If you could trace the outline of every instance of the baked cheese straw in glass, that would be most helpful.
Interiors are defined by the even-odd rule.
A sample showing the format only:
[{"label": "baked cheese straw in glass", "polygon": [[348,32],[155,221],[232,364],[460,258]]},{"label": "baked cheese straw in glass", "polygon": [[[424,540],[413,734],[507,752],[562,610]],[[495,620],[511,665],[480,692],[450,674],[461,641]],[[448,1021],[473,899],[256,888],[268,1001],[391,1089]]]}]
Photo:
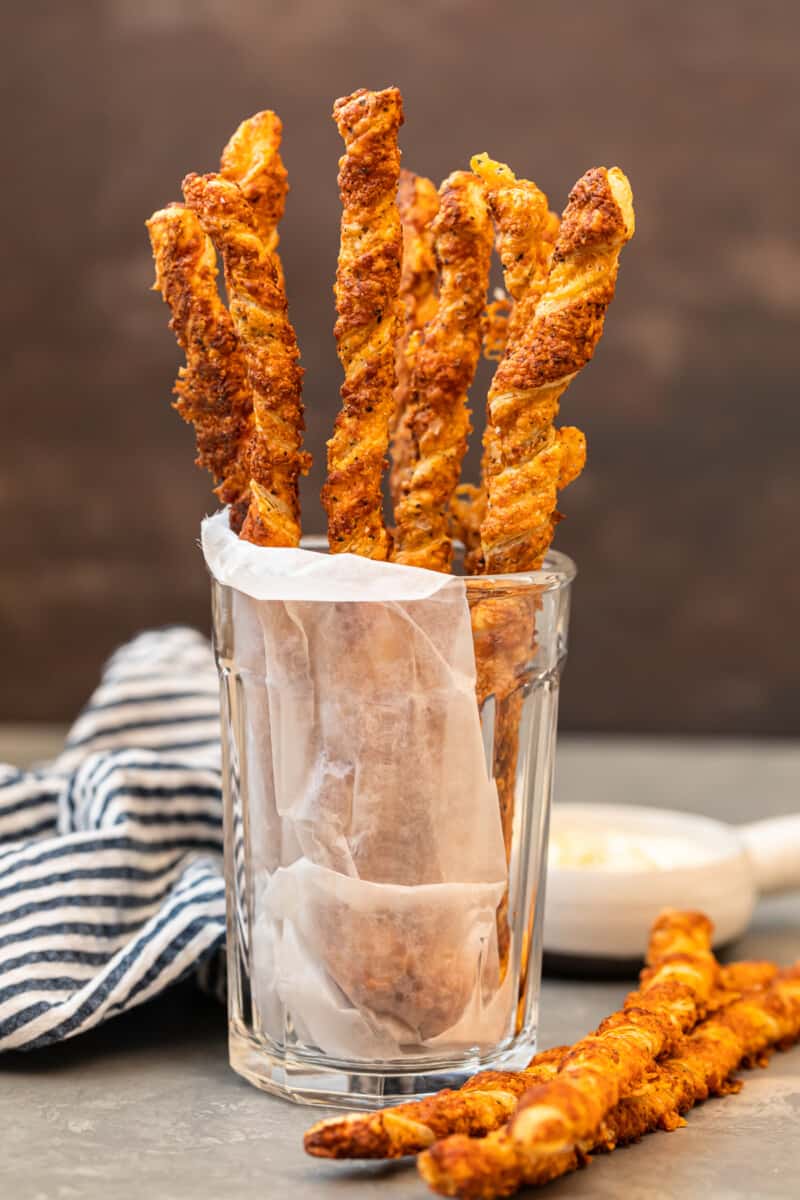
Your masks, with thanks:
[{"label": "baked cheese straw in glass", "polygon": [[218,270],[214,248],[195,215],[181,204],[172,204],[154,214],[147,222],[156,270],[155,289],[160,291],[172,314],[170,326],[186,356],[186,366],[181,368],[174,389],[178,398],[173,405],[181,417],[196,428],[197,465],[209,469],[217,484],[215,491],[222,503],[229,505],[230,527],[239,532],[249,505],[249,472],[245,459],[252,428],[252,401],[246,366],[230,314],[220,298],[217,283]]},{"label": "baked cheese straw in glass", "polygon": [[[508,298],[489,306],[487,328],[491,330],[490,353],[497,361],[503,360],[509,337],[516,338],[530,321],[546,283],[559,224],[557,215],[549,211],[547,197],[532,181],[517,178],[507,165],[493,160],[485,153],[472,157],[471,167],[483,180],[487,188],[487,196],[496,231],[496,245],[503,269],[505,290]],[[487,419],[483,437],[482,484],[485,493],[488,475],[500,469],[500,450],[499,433],[490,417],[494,389],[492,385],[487,404]],[[471,560],[478,561],[478,556],[473,553]],[[504,312],[506,316],[504,327],[501,317]]]},{"label": "baked cheese straw in glass", "polygon": [[604,1118],[623,1099],[642,1083],[658,1056],[675,1050],[682,1036],[703,1016],[718,980],[718,966],[711,950],[711,924],[703,914],[665,911],[655,922],[648,952],[649,967],[642,973],[640,990],[627,998],[624,1008],[603,1021],[596,1032],[579,1042],[566,1055],[555,1078],[526,1092],[508,1126],[481,1139],[458,1138],[453,1153],[454,1138],[433,1145],[418,1160],[419,1171],[433,1189],[445,1195],[488,1197],[511,1195],[529,1179],[552,1178],[575,1151],[593,1146],[602,1135]]},{"label": "baked cheese straw in glass", "polygon": [[194,211],[222,257],[231,313],[244,357],[253,399],[254,428],[248,455],[250,474],[250,504],[240,537],[263,546],[297,546],[300,538],[298,476],[308,469],[308,455],[301,449],[304,424],[301,398],[302,375],[296,338],[288,317],[287,300],[272,258],[258,232],[253,210],[238,186],[217,175],[190,175],[184,181],[184,195],[188,206]]},{"label": "baked cheese straw in glass", "polygon": [[[610,1151],[658,1129],[671,1131],[686,1124],[683,1114],[711,1096],[722,1096],[740,1090],[740,1081],[731,1081],[731,1074],[744,1062],[756,1060],[772,1049],[788,1045],[800,1037],[800,965],[779,973],[772,983],[745,993],[699,1024],[678,1045],[674,1052],[651,1067],[635,1090],[623,1097],[607,1116],[597,1137],[586,1144],[524,1165],[521,1172],[508,1169],[508,1153],[514,1154],[514,1128],[505,1128],[478,1143],[460,1135],[444,1140],[419,1162],[420,1171],[433,1190],[448,1196],[483,1198],[512,1195],[519,1187],[542,1185],[585,1164],[590,1151]],[[520,1104],[520,1114],[529,1100],[526,1096]]]},{"label": "baked cheese straw in glass", "polygon": [[[480,708],[490,696],[494,697],[493,777],[496,784],[506,855],[509,862],[512,842],[519,745],[519,731],[525,694],[524,681],[526,666],[535,656],[537,597],[523,592],[488,598],[470,608],[478,677],[477,699]],[[584,434],[574,427],[563,427],[557,431],[559,442],[558,488],[563,488],[582,471],[585,461],[586,447]],[[480,536],[471,531],[465,520],[463,531],[466,550],[465,567],[468,573],[480,574],[485,564]],[[508,895],[507,889],[497,911],[499,948],[504,969],[509,948]],[[486,489],[482,487],[471,503],[475,518],[486,511]],[[484,468],[491,456],[491,446],[485,445]],[[556,513],[550,531],[555,528]]]},{"label": "baked cheese straw in glass", "polygon": [[404,311],[403,329],[396,346],[396,369],[395,406],[390,426],[392,432],[391,447],[390,493],[394,504],[399,499],[401,483],[412,457],[412,439],[406,416],[409,398],[414,355],[420,341],[412,336],[435,315],[437,304],[438,270],[434,247],[432,224],[439,207],[438,190],[430,179],[401,169],[397,201],[402,225],[402,262],[399,292]]},{"label": "baked cheese straw in glass", "polygon": [[512,320],[506,352],[496,371],[490,391],[487,419],[499,446],[499,460],[489,463],[487,514],[482,527],[482,544],[488,572],[511,572],[539,566],[553,536],[561,472],[562,442],[554,423],[562,393],[591,357],[602,333],[605,314],[613,297],[620,250],[635,232],[631,187],[619,168],[590,169],[573,188],[563,217],[545,288],[527,325],[519,326]]},{"label": "baked cheese straw in glass", "polygon": [[278,251],[279,238],[278,225],[284,214],[288,189],[288,174],[281,158],[282,122],[275,112],[267,110],[255,114],[242,122],[227,143],[221,155],[220,175],[238,185],[252,208],[258,233],[271,256],[277,273],[279,286],[285,288],[283,267]]},{"label": "baked cheese straw in glass", "polygon": [[[463,1133],[475,1138],[501,1126],[514,1111],[518,1099],[535,1083],[552,1078],[571,1048],[558,1047],[536,1055],[523,1071],[482,1071],[456,1091],[446,1090],[420,1101],[403,1104],[374,1113],[355,1113],[326,1119],[315,1124],[305,1135],[304,1145],[307,1152],[316,1156],[332,1158],[394,1158],[421,1151],[446,1134]],[[678,953],[693,953],[703,946],[704,928],[694,914],[673,916],[669,921],[657,922],[651,940],[649,961],[656,967]],[[637,1001],[640,993],[634,991],[628,998],[629,1002]],[[751,982],[754,975],[748,974],[745,982]],[[735,983],[743,982],[740,974]]]},{"label": "baked cheese straw in glass", "polygon": [[511,302],[506,338],[529,325],[546,284],[560,223],[557,214],[549,211],[547,197],[532,181],[517,178],[507,165],[493,160],[485,153],[473,156],[470,169],[485,182],[488,201],[496,227],[497,248],[503,268],[505,289]]},{"label": "baked cheese straw in glass", "polygon": [[[547,198],[534,182],[516,177],[509,167],[482,154],[472,158],[471,167],[484,181],[496,232],[496,243],[504,272],[504,286],[513,303],[508,323],[506,357],[531,323],[547,281],[560,221],[549,210]],[[486,670],[479,669],[479,679],[484,677],[487,691],[477,693],[480,704],[490,695],[495,695],[495,728],[493,774],[496,781],[505,845],[510,850],[513,823],[520,720],[524,695],[517,674],[532,655],[535,642],[535,607],[527,596],[502,601],[503,614],[495,601],[474,607],[471,614],[478,648],[491,645],[491,658]],[[479,536],[465,526],[466,568],[469,573],[486,570],[529,570],[539,567],[555,528],[555,514],[550,522],[548,542],[537,545],[535,557],[521,552],[512,566],[486,562],[482,543],[492,479],[501,471],[506,446],[504,430],[492,419],[503,359],[495,374],[488,397],[482,461],[483,488],[472,499],[474,517],[481,521]],[[563,487],[582,470],[585,460],[585,438],[578,429],[568,428],[558,431],[551,426],[539,431],[552,445],[556,484]],[[520,391],[512,399],[511,427],[526,424],[526,394]],[[498,934],[503,953],[508,948],[507,893],[498,910]],[[489,642],[481,635],[487,624],[505,626],[514,635]],[[535,476],[521,482],[524,487],[535,483]]]},{"label": "baked cheese straw in glass", "polygon": [[277,250],[279,241],[278,226],[284,212],[288,187],[288,176],[279,152],[282,135],[282,122],[274,112],[266,110],[255,114],[241,123],[223,150],[221,158],[220,174],[226,179],[238,185],[253,208],[257,230],[268,252],[273,256],[276,268],[281,271]]},{"label": "baked cheese straw in glass", "polygon": [[451,569],[450,504],[459,479],[471,424],[467,396],[481,352],[483,321],[494,232],[481,181],[468,171],[453,172],[439,189],[439,211],[432,226],[440,274],[438,304],[435,315],[417,335],[406,418],[412,441],[410,461],[394,511],[396,527],[393,558],[397,562],[445,572]]},{"label": "baked cheese straw in glass", "polygon": [[334,291],[338,316],[335,329],[338,353],[346,376],[341,389],[343,407],[336,419],[333,437],[328,441],[328,474],[322,497],[328,519],[328,536],[331,552],[351,552],[382,561],[390,556],[390,538],[383,519],[382,475],[389,439],[389,427],[394,409],[395,347],[401,331],[402,307],[398,298],[402,243],[400,219],[396,201],[400,168],[397,134],[403,119],[401,94],[396,87],[377,92],[362,89],[335,102],[333,115],[346,147],[340,162],[338,179],[342,210],[340,252]]}]

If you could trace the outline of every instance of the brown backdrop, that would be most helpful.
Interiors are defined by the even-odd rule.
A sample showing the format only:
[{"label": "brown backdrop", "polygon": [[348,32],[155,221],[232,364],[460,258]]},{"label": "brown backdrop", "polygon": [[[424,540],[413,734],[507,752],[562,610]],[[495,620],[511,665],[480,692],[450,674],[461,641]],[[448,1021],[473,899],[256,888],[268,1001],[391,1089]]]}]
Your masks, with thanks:
[{"label": "brown backdrop", "polygon": [[153,281],[143,219],[176,192],[185,171],[213,169],[220,147],[242,116],[264,106],[282,113],[292,193],[281,237],[292,306],[307,370],[308,441],[317,461],[304,498],[307,529],[319,528],[322,451],[338,404],[339,374],[331,332],[338,215],[335,176],[340,142],[329,116],[332,99],[358,86],[401,85],[406,100],[405,162],[438,178],[484,148],[536,178],[559,208],[573,180],[590,164],[622,164],[635,186],[639,232],[625,255],[618,293],[596,361],[569,391],[562,413],[587,431],[591,456],[585,474],[565,495],[557,543],[580,563],[563,725],[577,729],[800,733],[797,518],[800,507],[800,419],[795,368],[800,293],[794,76],[800,17],[792,0],[678,2],[606,0],[585,4],[331,0],[121,0],[30,3],[4,14],[2,229],[10,251],[0,280],[4,317],[0,496],[3,504],[1,719],[71,717],[113,645],[140,627],[182,620],[207,627],[207,585],[195,542],[199,517],[211,506],[206,479],[192,468],[192,437],[168,406],[178,358]]}]

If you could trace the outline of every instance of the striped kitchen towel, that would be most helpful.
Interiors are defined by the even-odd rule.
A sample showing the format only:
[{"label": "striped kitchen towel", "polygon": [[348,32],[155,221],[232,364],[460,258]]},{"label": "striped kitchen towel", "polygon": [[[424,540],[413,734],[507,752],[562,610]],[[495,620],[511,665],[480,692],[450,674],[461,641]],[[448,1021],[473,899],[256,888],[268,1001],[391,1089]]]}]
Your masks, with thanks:
[{"label": "striped kitchen towel", "polygon": [[209,642],[188,628],[144,633],[112,656],[95,693],[73,727],[61,755],[49,766],[25,772],[0,764],[0,1050],[35,1048],[71,1037],[150,998],[207,963],[223,945],[225,925],[222,850],[218,684]]}]

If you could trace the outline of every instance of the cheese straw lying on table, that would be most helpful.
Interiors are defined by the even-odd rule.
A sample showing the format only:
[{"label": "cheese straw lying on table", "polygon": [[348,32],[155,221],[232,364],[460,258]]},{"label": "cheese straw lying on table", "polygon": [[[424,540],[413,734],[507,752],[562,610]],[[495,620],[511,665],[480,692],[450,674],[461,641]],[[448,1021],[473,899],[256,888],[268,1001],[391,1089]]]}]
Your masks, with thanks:
[{"label": "cheese straw lying on table", "polygon": [[[523,1072],[482,1071],[460,1089],[372,1114],[353,1114],[320,1122],[305,1134],[307,1152],[333,1158],[399,1157],[430,1147],[418,1159],[419,1170],[432,1189],[445,1195],[485,1198],[512,1195],[520,1186],[542,1184],[585,1163],[590,1151],[610,1150],[658,1128],[672,1130],[684,1123],[682,1115],[700,1100],[738,1090],[740,1085],[729,1077],[738,1066],[800,1037],[800,964],[780,973],[772,963],[740,963],[721,968],[710,953],[710,926],[699,914],[667,912],[654,924],[641,990],[628,996],[625,1007],[571,1051],[562,1047],[537,1055]],[[688,1022],[689,1036],[667,1035],[668,1051],[656,1061],[646,1044],[654,1029],[644,1017],[656,997],[663,999],[665,1021]],[[523,1113],[538,1108],[548,1126],[547,1139],[525,1130]],[[598,1105],[616,1087],[619,1099],[597,1118]],[[609,1058],[607,1041],[615,1035],[616,1044]]]},{"label": "cheese straw lying on table", "polygon": [[669,1132],[684,1124],[683,1114],[700,1101],[740,1090],[741,1083],[729,1077],[741,1064],[794,1041],[800,1036],[800,964],[781,972],[768,987],[749,990],[700,1024],[667,1057],[649,1067],[639,1085],[613,1108],[591,1138],[554,1152],[543,1141],[537,1142],[520,1129],[527,1106],[535,1107],[538,1098],[534,1092],[522,1100],[510,1124],[482,1139],[471,1140],[457,1135],[439,1142],[418,1158],[419,1172],[433,1190],[443,1195],[485,1199],[513,1195],[520,1187],[542,1185],[585,1164],[589,1151],[610,1151],[660,1128]]},{"label": "cheese straw lying on table", "polygon": [[[552,1057],[559,1054],[559,1066],[566,1067],[571,1058],[575,1061],[584,1043],[574,1049],[564,1048],[537,1056],[523,1073],[484,1071],[458,1092],[445,1092],[425,1100],[370,1114],[356,1114],[324,1120],[311,1128],[304,1137],[307,1152],[324,1157],[394,1157],[415,1152],[446,1132],[484,1133],[495,1128],[510,1116],[519,1097],[542,1079],[555,1076]],[[625,1009],[604,1021],[605,1045],[597,1035],[586,1040],[599,1058],[628,1053],[631,1062],[628,1075],[635,1080],[648,1063],[647,1048],[653,1046],[652,1058],[695,1022],[699,1009],[705,1007],[716,983],[719,969],[710,950],[710,923],[700,914],[667,913],[655,923],[647,958],[652,965],[643,975],[641,990],[627,997]],[[367,1152],[374,1145],[378,1153]]]},{"label": "cheese straw lying on table", "polygon": [[[447,1089],[423,1100],[406,1103],[373,1113],[356,1113],[320,1121],[305,1134],[305,1149],[315,1156],[342,1159],[385,1159],[402,1157],[423,1151],[438,1139],[457,1133],[479,1138],[503,1125],[514,1111],[518,1099],[536,1084],[554,1077],[569,1051],[570,1046],[559,1046],[537,1054],[523,1071],[488,1070],[479,1072],[457,1090]],[[716,1011],[741,998],[743,992],[755,992],[771,984],[779,972],[775,964],[764,962],[742,962],[720,968],[718,984],[709,1003]]]}]

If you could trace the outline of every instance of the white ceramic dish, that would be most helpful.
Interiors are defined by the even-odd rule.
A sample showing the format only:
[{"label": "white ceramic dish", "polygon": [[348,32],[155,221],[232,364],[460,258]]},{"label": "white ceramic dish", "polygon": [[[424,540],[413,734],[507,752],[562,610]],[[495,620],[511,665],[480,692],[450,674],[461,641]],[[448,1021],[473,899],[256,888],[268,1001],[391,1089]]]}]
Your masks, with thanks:
[{"label": "white ceramic dish", "polygon": [[712,819],[670,810],[623,805],[561,804],[554,807],[551,820],[551,839],[572,830],[603,837],[618,830],[642,840],[679,838],[700,849],[705,860],[680,866],[638,867],[625,869],[596,866],[551,866],[548,872],[544,940],[545,951],[551,954],[625,961],[642,957],[652,920],[665,905],[706,911],[715,924],[715,945],[727,944],[747,929],[758,895],[800,888],[800,814],[734,827]]}]

